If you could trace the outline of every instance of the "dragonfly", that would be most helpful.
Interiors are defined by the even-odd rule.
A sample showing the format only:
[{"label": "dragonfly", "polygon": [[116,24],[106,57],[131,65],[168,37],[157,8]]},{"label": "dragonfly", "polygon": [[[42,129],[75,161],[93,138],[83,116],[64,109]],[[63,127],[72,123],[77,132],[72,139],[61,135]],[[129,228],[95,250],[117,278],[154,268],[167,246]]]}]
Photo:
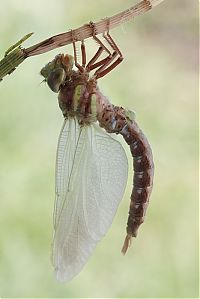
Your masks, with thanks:
[{"label": "dragonfly", "polygon": [[54,216],[54,229],[52,249],[52,261],[55,271],[56,278],[60,281],[69,281],[80,272],[94,251],[99,241],[104,237],[111,225],[125,190],[128,174],[128,164],[126,154],[121,144],[114,136],[121,135],[129,146],[133,159],[133,184],[125,239],[122,249],[124,255],[131,243],[132,237],[136,237],[139,226],[143,223],[148,205],[153,183],[154,166],[152,152],[149,142],[136,122],[133,112],[125,108],[113,105],[98,87],[98,80],[110,72],[123,61],[123,56],[119,48],[109,33],[109,26],[101,39],[96,36],[95,24],[90,22],[90,26],[93,32],[93,38],[98,45],[98,50],[87,63],[86,47],[83,39],[81,43],[81,63],[77,57],[77,42],[72,29],[73,56],[68,54],[59,54],[42,68],[40,73],[52,91],[58,94],[58,102],[64,117],[64,123],[61,130],[58,142],[56,161],[56,176]]}]

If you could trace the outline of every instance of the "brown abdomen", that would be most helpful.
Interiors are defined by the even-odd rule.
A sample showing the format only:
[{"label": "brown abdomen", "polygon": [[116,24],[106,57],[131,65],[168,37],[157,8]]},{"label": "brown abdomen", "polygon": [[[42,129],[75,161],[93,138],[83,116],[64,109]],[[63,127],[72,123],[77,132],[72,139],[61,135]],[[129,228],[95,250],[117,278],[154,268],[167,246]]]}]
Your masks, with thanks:
[{"label": "brown abdomen", "polygon": [[127,225],[127,233],[122,250],[122,253],[125,254],[127,250],[130,245],[132,237],[136,237],[139,226],[143,223],[149,201],[150,196],[153,184],[154,167],[153,160],[152,151],[147,139],[137,124],[133,119],[129,112],[121,107],[115,106],[108,104],[104,107],[100,105],[98,118],[100,125],[105,128],[107,132],[121,134],[130,148],[133,159],[134,176],[133,177],[133,188],[131,196],[131,200]]},{"label": "brown abdomen", "polygon": [[134,120],[131,124],[127,124],[124,128],[120,133],[124,138],[129,145],[133,158],[133,165],[134,171],[133,184],[133,188],[131,196],[131,201],[130,205],[128,221],[127,226],[127,234],[136,237],[138,228],[140,224],[144,222],[144,219],[149,200],[149,197],[152,189],[153,181],[154,168],[152,152],[149,144],[146,137],[140,129]]}]

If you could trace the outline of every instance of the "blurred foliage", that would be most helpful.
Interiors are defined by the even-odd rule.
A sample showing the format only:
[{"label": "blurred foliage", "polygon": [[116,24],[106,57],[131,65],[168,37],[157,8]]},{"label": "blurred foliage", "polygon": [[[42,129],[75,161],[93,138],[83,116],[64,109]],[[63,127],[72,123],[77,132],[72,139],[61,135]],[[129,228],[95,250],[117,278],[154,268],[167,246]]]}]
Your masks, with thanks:
[{"label": "blurred foliage", "polygon": [[[155,164],[155,182],[147,217],[125,258],[121,255],[120,250],[124,239],[132,181],[132,163],[128,148],[124,143],[130,163],[130,170],[127,189],[112,226],[81,273],[68,284],[60,284],[55,280],[50,262],[50,252],[52,232],[52,219],[54,195],[54,165],[57,139],[63,119],[57,104],[56,96],[43,84],[39,72],[42,66],[60,51],[72,53],[72,47],[68,46],[27,60],[10,77],[6,77],[0,84],[1,107],[0,112],[0,258],[0,297],[109,297],[198,298],[198,168],[198,63],[197,59],[198,39],[197,20],[198,6],[197,1],[179,0],[167,0],[152,11],[114,30],[112,34],[125,56],[124,62],[114,71],[100,81],[100,86],[115,104],[125,106],[136,111],[137,120],[148,137],[153,149]],[[17,0],[1,0],[0,52],[2,57],[7,48],[28,32],[36,32],[25,45],[31,45],[57,33],[81,26],[91,20],[95,21],[118,12],[138,2],[131,0],[100,1],[84,0],[35,1]],[[97,47],[94,42],[87,41],[89,52],[94,53]]]}]

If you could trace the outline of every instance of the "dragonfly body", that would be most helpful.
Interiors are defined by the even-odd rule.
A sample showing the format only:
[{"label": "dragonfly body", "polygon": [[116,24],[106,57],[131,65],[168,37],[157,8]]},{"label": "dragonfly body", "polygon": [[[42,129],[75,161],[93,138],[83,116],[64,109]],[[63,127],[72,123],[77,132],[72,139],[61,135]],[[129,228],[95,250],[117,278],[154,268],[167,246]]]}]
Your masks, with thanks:
[{"label": "dragonfly body", "polygon": [[153,159],[151,149],[147,139],[137,124],[134,119],[130,118],[129,112],[121,107],[113,106],[98,88],[96,79],[89,79],[88,74],[80,74],[75,72],[72,76],[72,80],[66,83],[61,89],[59,93],[59,105],[65,117],[76,116],[80,124],[88,124],[97,120],[99,121],[99,125],[105,129],[109,133],[121,134],[130,147],[134,162],[134,176],[133,185],[134,187],[132,192],[127,229],[127,237],[123,249],[123,253],[125,253],[129,245],[129,241],[132,236],[136,237],[139,226],[143,223],[153,183],[153,174],[154,170]]},{"label": "dragonfly body", "polygon": [[[124,255],[130,245],[132,237],[136,237],[138,228],[144,220],[145,215],[148,204],[153,182],[153,160],[150,146],[146,138],[136,123],[132,112],[121,107],[114,106],[100,91],[97,84],[97,79],[103,76],[110,71],[123,60],[122,54],[109,34],[105,37],[110,45],[115,51],[111,54],[108,50],[108,57],[96,62],[103,50],[103,44],[95,37],[96,41],[100,43],[100,47],[97,52],[87,65],[84,43],[82,43],[82,66],[78,64],[76,57],[76,51],[74,42],[74,61],[72,56],[59,54],[40,71],[50,87],[54,92],[58,92],[58,101],[65,119],[59,138],[56,165],[56,197],[54,215],[53,263],[58,280],[68,280],[78,273],[85,264],[92,253],[96,245],[102,238],[110,227],[118,206],[123,196],[127,180],[127,160],[126,155],[120,143],[113,138],[113,133],[122,135],[129,146],[133,157],[134,175],[127,229],[127,235],[122,250]],[[73,60],[79,70],[73,70]],[[97,68],[93,76],[90,76],[90,71]]]},{"label": "dragonfly body", "polygon": [[133,165],[134,171],[133,184],[133,188],[131,196],[131,201],[129,210],[129,214],[127,226],[127,235],[121,252],[125,254],[131,242],[131,238],[137,236],[137,232],[139,227],[144,221],[144,219],[148,205],[150,195],[152,190],[153,184],[154,166],[152,153],[151,148],[147,139],[139,127],[134,119],[130,119],[127,112],[124,108],[111,105],[104,108],[98,118],[101,126],[107,130],[105,131],[112,133],[116,133],[122,135],[127,144],[129,145],[131,153],[133,157]]}]

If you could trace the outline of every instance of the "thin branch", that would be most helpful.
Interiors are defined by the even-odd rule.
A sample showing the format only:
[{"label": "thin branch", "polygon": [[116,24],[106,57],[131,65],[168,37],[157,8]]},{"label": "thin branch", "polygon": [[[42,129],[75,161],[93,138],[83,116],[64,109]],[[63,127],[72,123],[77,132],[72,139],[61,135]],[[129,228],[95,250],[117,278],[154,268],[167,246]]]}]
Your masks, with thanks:
[{"label": "thin branch", "polygon": [[[51,37],[43,41],[28,48],[22,48],[18,46],[25,40],[30,37],[31,33],[22,38],[19,42],[12,46],[6,51],[5,56],[0,62],[0,81],[6,75],[12,73],[18,65],[22,63],[27,57],[35,56],[72,43],[72,31],[68,31]],[[165,0],[142,0],[142,1],[126,10],[115,15],[111,17],[106,18],[100,21],[93,24],[95,30],[95,34],[97,35],[105,32],[109,29],[110,30],[128,21],[133,19],[135,16],[140,15],[148,11],[160,3]],[[73,30],[73,37],[76,41],[80,41],[89,38],[93,36],[93,31],[90,24],[87,24]]]},{"label": "thin branch", "polygon": [[[160,3],[165,0],[144,0],[126,10],[108,18],[106,18],[94,24],[96,32],[96,35],[103,33],[108,29],[108,23],[110,30],[128,21],[132,20],[135,16],[140,15],[151,9]],[[44,53],[53,49],[67,45],[72,43],[72,35],[71,31],[69,31],[64,33],[56,35],[45,40],[33,46],[26,49],[25,50],[28,56],[32,56]],[[78,41],[80,41],[92,37],[93,32],[91,26],[87,24],[73,30],[73,37]]]}]

